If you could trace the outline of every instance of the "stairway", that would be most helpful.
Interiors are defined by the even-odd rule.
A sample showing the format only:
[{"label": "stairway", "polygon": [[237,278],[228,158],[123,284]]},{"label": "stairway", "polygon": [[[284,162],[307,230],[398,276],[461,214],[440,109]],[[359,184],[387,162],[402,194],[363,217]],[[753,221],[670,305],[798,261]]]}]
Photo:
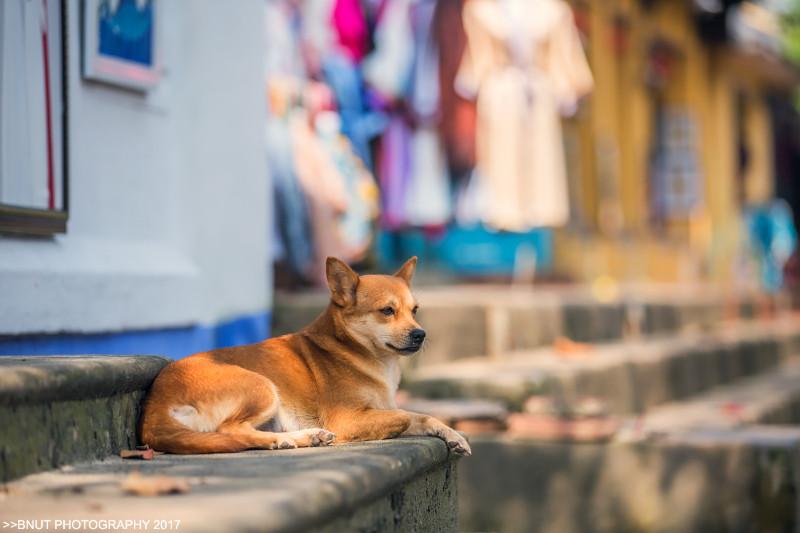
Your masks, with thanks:
[{"label": "stairway", "polygon": [[483,354],[462,346],[453,354],[435,346],[433,361],[422,360],[407,366],[402,387],[414,397],[429,399],[474,399],[495,401],[513,413],[524,411],[528,398],[547,398],[569,413],[588,397],[603,405],[620,429],[609,439],[583,443],[575,439],[550,440],[516,431],[478,432],[471,436],[474,456],[461,464],[459,484],[461,528],[484,531],[799,531],[800,521],[800,319],[784,312],[758,318],[756,298],[697,292],[674,293],[633,291],[614,302],[593,302],[585,291],[503,294],[498,289],[479,306],[464,293],[450,302],[469,302],[468,311],[446,311],[442,296],[431,315],[450,315],[447,321],[434,320],[433,332],[422,316],[421,320],[433,338],[460,318],[461,344],[483,328]]},{"label": "stairway", "polygon": [[125,356],[16,357],[0,356],[0,530],[147,531],[168,529],[189,532],[302,532],[375,531],[398,532],[422,530],[457,532],[456,461],[442,441],[432,436],[317,448],[185,456],[138,453],[144,458],[124,459],[119,452],[133,450],[137,444],[136,425],[145,392],[168,359],[151,356]]}]

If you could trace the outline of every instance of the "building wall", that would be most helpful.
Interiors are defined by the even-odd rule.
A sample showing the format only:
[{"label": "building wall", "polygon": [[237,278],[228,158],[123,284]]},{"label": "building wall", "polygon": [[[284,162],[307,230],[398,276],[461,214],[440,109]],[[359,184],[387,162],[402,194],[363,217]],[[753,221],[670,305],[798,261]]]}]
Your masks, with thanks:
[{"label": "building wall", "polygon": [[[690,2],[658,1],[648,8],[633,0],[594,0],[587,3],[574,2],[576,6],[587,6],[590,31],[586,42],[597,86],[582,120],[593,133],[584,139],[593,146],[582,151],[591,155],[582,165],[582,218],[589,223],[556,233],[556,271],[574,279],[590,280],[605,275],[628,281],[730,281],[734,275],[732,266],[741,248],[741,215],[743,204],[737,193],[739,145],[735,130],[741,118],[752,160],[744,181],[746,202],[760,203],[772,197],[774,180],[770,123],[765,97],[770,87],[752,67],[742,76],[742,65],[729,59],[735,53],[729,47],[712,47],[701,40],[693,19]],[[673,77],[663,95],[667,102],[689,110],[697,127],[695,144],[703,197],[701,204],[688,215],[668,220],[661,228],[653,225],[649,192],[649,160],[655,131],[654,100],[645,82],[649,49],[655,41],[666,43],[677,52]],[[747,104],[742,118],[736,115],[736,98],[743,93]]]},{"label": "building wall", "polygon": [[[69,162],[70,216],[67,233],[47,240],[0,237],[0,337],[0,353],[68,352],[96,345],[111,351],[135,351],[139,345],[178,356],[232,340],[253,340],[266,334],[271,283],[267,246],[271,233],[271,216],[263,131],[265,112],[263,84],[263,4],[258,0],[220,2],[213,0],[159,0],[158,31],[165,75],[157,88],[146,95],[80,79],[79,1],[69,0]],[[125,332],[126,344],[118,346],[117,332]],[[148,341],[136,344],[137,331]],[[29,334],[61,335],[30,338]]]}]

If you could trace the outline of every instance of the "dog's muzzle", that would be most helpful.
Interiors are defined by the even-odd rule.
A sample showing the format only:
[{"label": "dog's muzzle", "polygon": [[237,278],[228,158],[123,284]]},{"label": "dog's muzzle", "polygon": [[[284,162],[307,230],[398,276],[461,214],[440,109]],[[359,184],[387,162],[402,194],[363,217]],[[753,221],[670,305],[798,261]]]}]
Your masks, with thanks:
[{"label": "dog's muzzle", "polygon": [[420,350],[426,337],[426,332],[423,330],[418,328],[411,331],[408,336],[408,343],[403,347],[397,347],[387,342],[387,346],[400,353],[407,355],[414,354]]}]

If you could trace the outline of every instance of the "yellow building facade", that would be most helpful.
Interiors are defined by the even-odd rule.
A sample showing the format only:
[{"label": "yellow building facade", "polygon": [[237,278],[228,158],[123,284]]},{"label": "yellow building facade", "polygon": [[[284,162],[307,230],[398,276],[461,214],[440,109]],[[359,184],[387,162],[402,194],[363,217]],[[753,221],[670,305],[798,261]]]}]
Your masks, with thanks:
[{"label": "yellow building facade", "polygon": [[777,90],[787,90],[796,82],[794,71],[779,60],[742,51],[730,43],[714,43],[704,36],[691,0],[575,0],[573,4],[595,77],[595,90],[576,116],[564,122],[574,224],[557,232],[555,244],[555,270],[561,276],[585,281],[608,275],[620,281],[693,282],[731,282],[735,276],[735,264],[742,251],[741,213],[744,205],[766,201],[773,196],[774,173],[772,129],[767,95]]}]

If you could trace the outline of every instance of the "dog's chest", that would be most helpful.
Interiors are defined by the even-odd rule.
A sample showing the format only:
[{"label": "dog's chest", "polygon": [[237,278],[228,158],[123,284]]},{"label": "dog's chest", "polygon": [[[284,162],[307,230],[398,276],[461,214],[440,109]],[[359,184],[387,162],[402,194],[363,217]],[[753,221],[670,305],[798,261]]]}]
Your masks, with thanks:
[{"label": "dog's chest", "polygon": [[379,392],[375,391],[377,394],[373,401],[375,408],[384,409],[396,409],[396,397],[401,375],[401,370],[399,364],[395,361],[390,361],[385,364],[381,377],[381,381],[385,384],[385,389]]}]

